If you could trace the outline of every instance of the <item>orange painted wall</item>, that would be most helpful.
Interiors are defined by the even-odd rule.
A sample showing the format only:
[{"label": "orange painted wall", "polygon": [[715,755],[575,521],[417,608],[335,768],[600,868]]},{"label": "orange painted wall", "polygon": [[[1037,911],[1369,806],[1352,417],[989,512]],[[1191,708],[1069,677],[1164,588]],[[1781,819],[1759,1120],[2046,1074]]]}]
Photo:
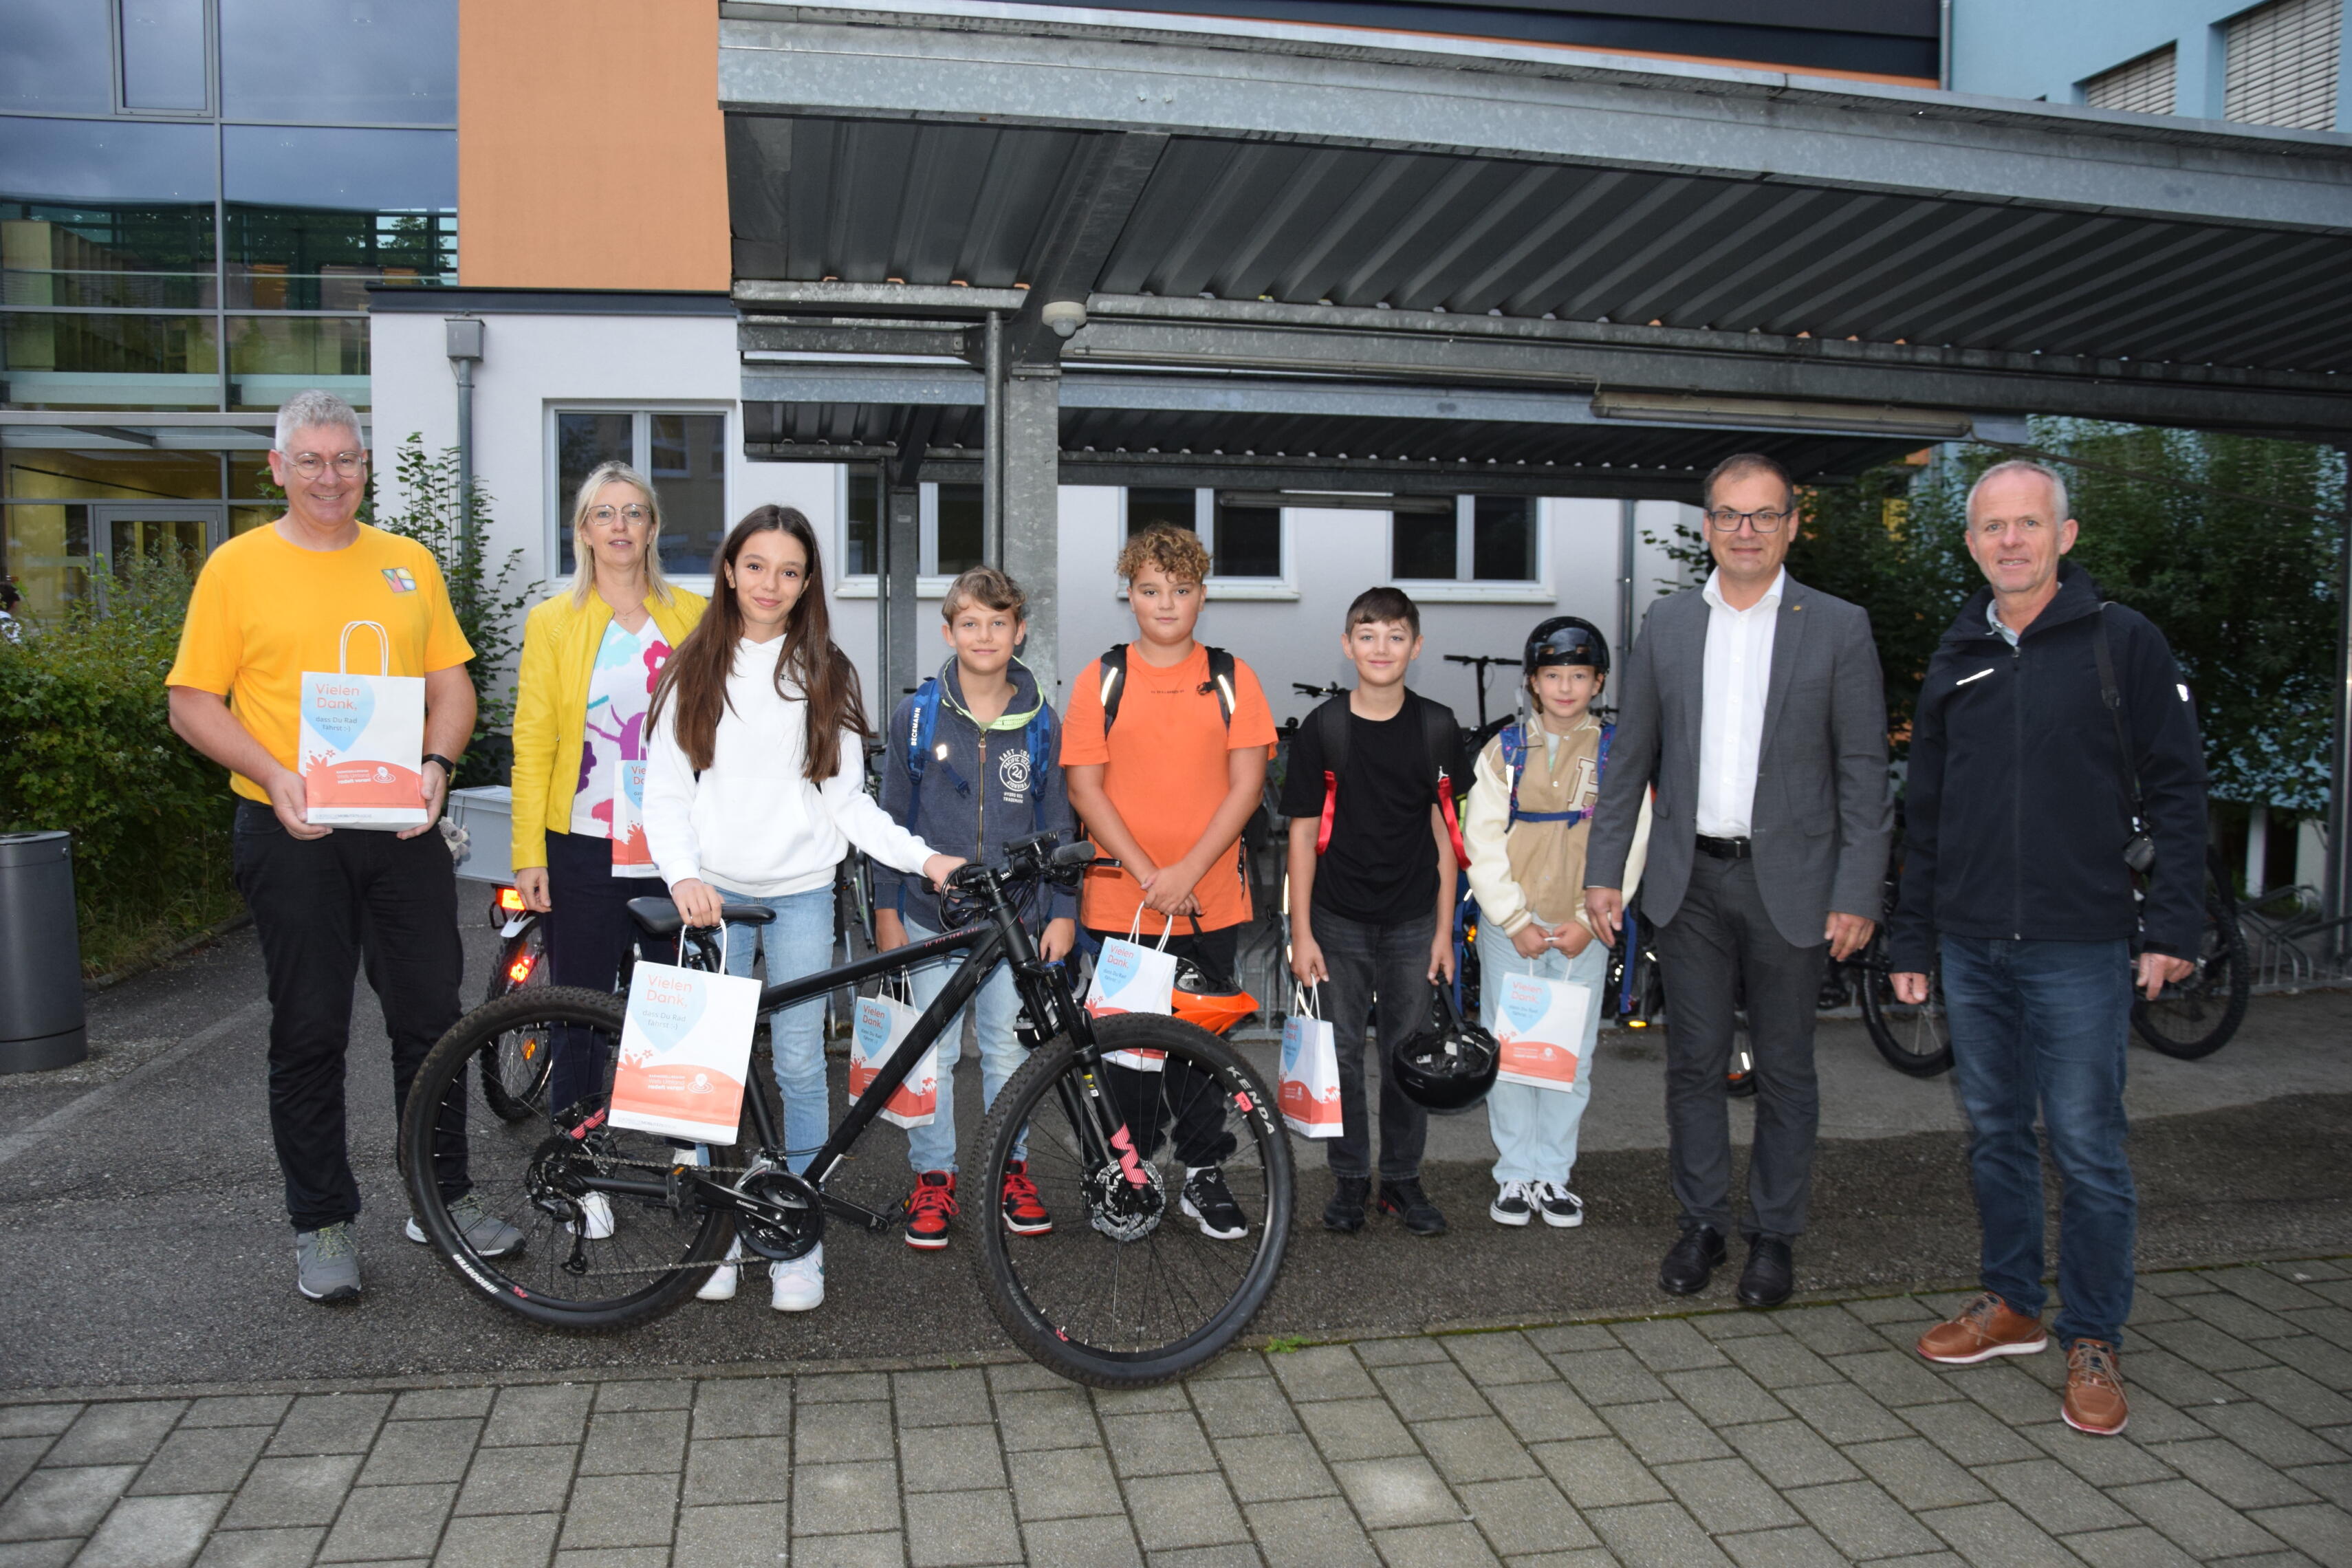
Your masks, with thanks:
[{"label": "orange painted wall", "polygon": [[709,0],[461,0],[459,11],[459,270],[464,286],[487,287],[725,290],[731,281],[722,118],[717,104],[718,6]]}]

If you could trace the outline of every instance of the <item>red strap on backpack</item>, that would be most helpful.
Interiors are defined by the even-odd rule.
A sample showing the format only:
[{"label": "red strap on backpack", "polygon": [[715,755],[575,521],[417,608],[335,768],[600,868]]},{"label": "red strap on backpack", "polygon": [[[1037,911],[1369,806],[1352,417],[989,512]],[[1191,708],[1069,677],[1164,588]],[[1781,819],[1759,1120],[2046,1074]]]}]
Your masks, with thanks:
[{"label": "red strap on backpack", "polygon": [[1337,796],[1337,773],[1327,769],[1323,774],[1326,787],[1318,828],[1316,850],[1318,857],[1326,853],[1332,835]]}]

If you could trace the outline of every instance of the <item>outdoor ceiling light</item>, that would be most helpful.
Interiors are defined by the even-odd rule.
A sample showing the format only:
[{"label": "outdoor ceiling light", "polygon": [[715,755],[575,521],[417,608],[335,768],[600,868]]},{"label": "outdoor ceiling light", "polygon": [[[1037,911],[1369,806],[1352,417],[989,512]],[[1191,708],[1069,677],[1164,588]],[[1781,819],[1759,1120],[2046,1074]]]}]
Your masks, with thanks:
[{"label": "outdoor ceiling light", "polygon": [[1055,300],[1043,305],[1040,315],[1045,324],[1059,337],[1068,339],[1087,321],[1087,306],[1082,302],[1072,300]]},{"label": "outdoor ceiling light", "polygon": [[1973,434],[1974,419],[1967,414],[1887,405],[1865,405],[1759,399],[1709,395],[1611,391],[1603,388],[1592,395],[1591,411],[1595,417],[1672,424],[1850,431],[1952,440],[1964,439]]}]

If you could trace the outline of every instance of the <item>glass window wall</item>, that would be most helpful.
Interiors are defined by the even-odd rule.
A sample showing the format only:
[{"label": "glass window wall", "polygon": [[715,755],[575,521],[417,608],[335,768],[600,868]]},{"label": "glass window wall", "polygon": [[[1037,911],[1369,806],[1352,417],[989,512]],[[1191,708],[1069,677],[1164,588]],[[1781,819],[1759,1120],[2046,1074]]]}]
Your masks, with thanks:
[{"label": "glass window wall", "polygon": [[210,64],[204,0],[120,0],[121,81],[121,104],[128,110],[202,114],[210,110]]},{"label": "glass window wall", "polygon": [[112,39],[109,7],[98,0],[0,0],[0,37],[8,42],[0,51],[0,109],[23,109],[52,113],[109,114],[114,110]]},{"label": "glass window wall", "polygon": [[233,120],[449,125],[457,120],[457,0],[220,0],[224,110]]}]

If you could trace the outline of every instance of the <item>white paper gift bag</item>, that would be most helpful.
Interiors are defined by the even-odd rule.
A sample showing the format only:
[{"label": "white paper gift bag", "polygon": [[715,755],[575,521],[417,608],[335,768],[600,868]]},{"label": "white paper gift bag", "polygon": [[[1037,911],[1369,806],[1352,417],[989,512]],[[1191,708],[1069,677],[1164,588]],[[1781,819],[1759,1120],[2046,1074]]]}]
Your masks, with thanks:
[{"label": "white paper gift bag", "polygon": [[[411,828],[427,822],[421,781],[425,684],[422,678],[391,676],[389,635],[380,622],[356,621],[345,625],[339,641],[338,671],[301,673],[298,770],[305,784],[306,820],[312,825],[387,828]],[[373,675],[349,671],[350,644],[354,631],[372,629],[379,642],[379,672]]]},{"label": "white paper gift bag", "polygon": [[634,969],[611,1101],[612,1125],[716,1145],[733,1145],[737,1141],[761,986],[756,979],[639,961]]},{"label": "white paper gift bag", "polygon": [[[847,1091],[853,1100],[863,1095],[919,1018],[920,1011],[897,996],[859,996],[855,1011]],[[881,1118],[906,1129],[933,1122],[937,1106],[937,1044],[927,1049],[879,1112]]]},{"label": "white paper gift bag", "polygon": [[1321,1139],[1338,1137],[1344,1131],[1339,1073],[1333,1026],[1315,1015],[1311,994],[1295,988],[1293,1010],[1284,1024],[1277,1101],[1286,1126],[1305,1137]]},{"label": "white paper gift bag", "polygon": [[1486,983],[1496,988],[1492,1031],[1501,1047],[1497,1080],[1563,1091],[1574,1087],[1583,1068],[1584,1042],[1596,999],[1593,988],[1581,983],[1547,980],[1532,974],[1506,974],[1489,977]]},{"label": "white paper gift bag", "polygon": [[[1174,922],[1168,919],[1157,947],[1145,947],[1139,940],[1142,911],[1139,906],[1127,939],[1107,939],[1096,962],[1086,1001],[1089,1016],[1098,1017],[1127,1013],[1171,1014],[1176,959],[1164,950]],[[1106,1052],[1105,1059],[1123,1067],[1148,1071],[1162,1071],[1165,1053],[1145,1050]]]},{"label": "white paper gift bag", "polygon": [[625,877],[650,877],[658,875],[647,841],[643,817],[644,789],[646,763],[643,759],[618,762],[612,815],[612,875]]}]

